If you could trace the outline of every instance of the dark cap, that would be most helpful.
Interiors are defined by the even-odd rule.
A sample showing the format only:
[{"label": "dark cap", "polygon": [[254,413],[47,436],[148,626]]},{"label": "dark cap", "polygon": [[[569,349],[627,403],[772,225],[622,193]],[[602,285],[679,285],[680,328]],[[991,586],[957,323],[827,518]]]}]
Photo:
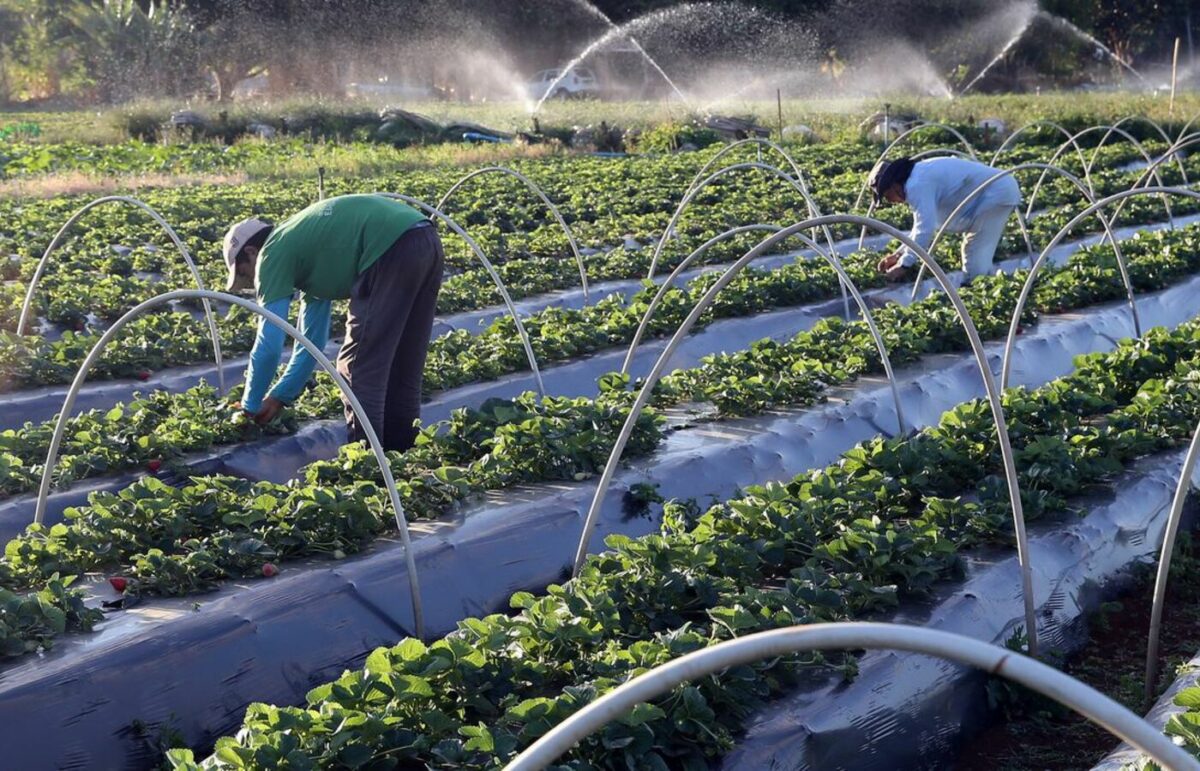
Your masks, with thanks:
[{"label": "dark cap", "polygon": [[908,158],[900,158],[893,161],[883,160],[879,161],[869,174],[868,185],[872,191],[876,204],[882,203],[883,193],[894,185],[906,183],[915,162]]}]

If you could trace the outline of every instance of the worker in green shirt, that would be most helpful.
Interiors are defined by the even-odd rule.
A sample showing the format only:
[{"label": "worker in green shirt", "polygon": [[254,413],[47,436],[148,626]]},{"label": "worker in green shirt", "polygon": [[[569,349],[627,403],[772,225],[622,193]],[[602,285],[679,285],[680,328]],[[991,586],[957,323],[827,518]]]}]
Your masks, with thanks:
[{"label": "worker in green shirt", "polygon": [[[376,195],[346,195],[319,201],[276,226],[255,217],[237,223],[225,235],[223,253],[229,272],[227,292],[239,292],[254,286],[260,305],[286,319],[294,293],[301,292],[300,331],[320,349],[326,345],[330,332],[331,300],[350,299],[345,338],[335,364],[355,394],[386,450],[405,450],[413,444],[417,431],[413,422],[419,417],[422,377],[443,271],[443,249],[435,227],[416,210],[396,200]],[[263,425],[300,395],[316,364],[310,353],[297,346],[284,374],[268,392],[280,364],[285,333],[262,319],[252,348],[241,407]],[[366,436],[347,403],[346,412],[350,441],[360,441]]]}]

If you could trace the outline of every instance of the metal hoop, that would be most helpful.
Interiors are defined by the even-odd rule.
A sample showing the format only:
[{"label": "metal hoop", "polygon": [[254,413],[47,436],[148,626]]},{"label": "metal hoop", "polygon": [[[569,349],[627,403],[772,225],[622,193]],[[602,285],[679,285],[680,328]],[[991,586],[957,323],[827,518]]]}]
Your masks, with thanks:
[{"label": "metal hoop", "polygon": [[[69,228],[91,209],[107,203],[126,203],[143,211],[163,229],[180,253],[195,281],[198,289],[205,290],[202,278],[187,248],[176,232],[156,210],[138,199],[128,196],[117,195],[98,198],[78,209],[57,232],[38,263],[27,290],[16,329],[16,335],[24,335],[37,285],[46,269],[51,255],[61,244]],[[225,380],[223,368],[223,358],[217,325],[208,300],[203,300],[202,305],[212,340],[219,392],[225,393]]]},{"label": "metal hoop", "polygon": [[526,185],[546,206],[565,234],[579,270],[585,305],[590,302],[589,289],[585,264],[579,251],[575,237],[558,208],[545,193],[541,187],[524,175],[508,167],[490,166],[473,171],[456,181],[437,203],[436,208],[440,210],[445,208],[446,201],[463,185],[474,178],[486,174],[497,173],[515,178]]},{"label": "metal hoop", "polygon": [[965,330],[984,383],[987,398],[995,421],[1013,515],[1031,656],[1037,654],[1037,633],[1031,571],[1024,519],[1014,458],[1000,396],[1000,391],[988,365],[982,342],[965,306],[944,272],[920,245],[891,225],[859,215],[844,214],[823,216],[792,225],[765,239],[728,268],[692,309],[663,350],[638,393],[598,482],[597,488],[585,519],[576,553],[573,572],[577,574],[587,556],[590,539],[602,503],[637,419],[645,407],[669,360],[702,313],[710,306],[719,292],[748,264],[778,243],[800,232],[824,225],[854,224],[868,226],[905,244],[927,265],[949,298]]},{"label": "metal hoop", "polygon": [[1112,203],[1140,195],[1181,196],[1200,200],[1200,192],[1174,187],[1144,187],[1123,191],[1099,200],[1091,204],[1066,224],[1054,237],[1039,256],[1031,268],[1020,293],[1005,343],[1000,381],[1001,389],[1007,387],[1011,363],[1011,356],[1021,316],[1035,280],[1041,267],[1045,263],[1050,252],[1054,250],[1070,231],[1082,221],[1095,212]]},{"label": "metal hoop", "polygon": [[[1143,146],[1137,139],[1127,132],[1113,126],[1097,125],[1085,129],[1073,135],[1072,139],[1076,140],[1087,134],[1106,130],[1119,134],[1132,144],[1149,166],[1154,162]],[[1034,187],[1026,213],[1026,217],[1030,217],[1038,194],[1046,176],[1043,171]],[[1063,143],[1049,160],[1047,165],[1054,165],[1066,149],[1068,143]],[[1169,224],[1173,230],[1173,215],[1168,200],[1164,196],[1163,201]],[[1091,165],[1095,158],[1094,152],[1091,159],[1084,169],[1085,176],[1090,178]],[[1154,176],[1160,187],[1164,185],[1161,178],[1155,171]]]},{"label": "metal hoop", "polygon": [[[1170,145],[1166,151],[1151,163],[1130,188],[1137,188],[1147,184],[1152,176],[1158,176],[1153,173],[1157,168],[1170,159],[1174,157],[1185,148],[1200,143],[1200,133],[1195,133],[1182,138]],[[1117,218],[1123,210],[1126,201],[1122,201],[1113,213],[1113,219]]]},{"label": "metal hoop", "polygon": [[[740,146],[753,145],[758,146],[761,159],[761,149],[765,147],[781,155],[791,168],[796,182],[804,192],[807,205],[812,216],[821,216],[821,211],[812,198],[801,167],[792,155],[780,145],[768,139],[760,137],[749,137],[729,144],[724,147],[709,160],[694,177],[686,192],[691,191],[717,161]],[[829,242],[831,252],[836,253],[836,248],[831,236],[826,228],[826,237]]]},{"label": "metal hoop", "polygon": [[97,341],[80,367],[67,393],[52,436],[42,477],[33,521],[39,524],[43,522],[53,469],[56,463],[62,436],[79,391],[85,382],[88,372],[105,348],[129,321],[154,307],[178,300],[202,299],[229,303],[248,310],[280,329],[308,352],[326,373],[332,377],[358,420],[378,463],[390,500],[405,552],[406,565],[409,573],[416,635],[424,637],[424,623],[417,570],[403,508],[398,495],[394,477],[382,446],[359,401],[344,378],[319,348],[287,321],[253,302],[236,296],[210,290],[174,290],[146,300],[121,316]]},{"label": "metal hoop", "polygon": [[1200,120],[1200,111],[1191,117],[1184,125],[1177,136],[1177,141],[1185,136],[1190,128],[1195,124],[1197,120]]},{"label": "metal hoop", "polygon": [[1084,179],[1088,187],[1094,194],[1095,190],[1088,172],[1088,164],[1081,147],[1075,139],[1073,134],[1060,124],[1050,120],[1034,120],[1018,129],[1005,140],[993,155],[989,164],[994,167],[1000,155],[1009,148],[1019,135],[1033,128],[1047,126],[1055,129],[1066,137],[1066,142],[1072,145],[1076,151],[1081,167],[1084,171]]},{"label": "metal hoop", "polygon": [[[972,191],[954,210],[936,232],[929,248],[931,254],[948,225],[960,214],[964,208],[988,187],[1000,179],[1021,170],[1039,168],[1045,173],[1052,171],[1058,174],[1076,186],[1090,204],[1095,202],[1094,194],[1076,177],[1060,167],[1039,163],[1025,163],[1000,172],[986,180]],[[1125,286],[1136,337],[1141,337],[1142,331],[1134,291],[1122,251],[1111,227],[1110,220],[1098,211],[1097,216],[1104,228],[1107,238],[1115,253],[1120,273]],[[912,291],[912,297],[916,295],[924,274],[924,266],[921,267]],[[1030,251],[1031,270],[1033,267],[1032,248],[1027,231],[1023,227],[1026,243]],[[1018,221],[1021,222],[1018,206]]]},{"label": "metal hoop", "polygon": [[[837,257],[826,252],[812,239],[803,233],[796,233],[792,237],[802,241],[821,256],[834,270],[843,284],[848,287],[852,294],[880,355],[882,364],[892,392],[898,421],[898,435],[904,435],[907,431],[897,384],[886,346],[876,324],[869,306]],[[665,289],[661,288],[644,315],[626,356],[621,370],[621,374],[628,374],[628,370],[642,335],[658,303],[665,294]],[[748,226],[734,229],[711,240],[706,246],[724,237],[764,226]],[[783,228],[768,226],[773,228],[774,232],[779,232]],[[694,252],[685,263],[695,257]]]},{"label": "metal hoop", "polygon": [[1144,695],[1147,707],[1153,702],[1154,688],[1158,674],[1158,658],[1162,617],[1171,562],[1182,513],[1191,486],[1191,480],[1200,451],[1200,425],[1194,432],[1188,448],[1169,512],[1157,568],[1148,640],[1145,673]]},{"label": "metal hoop", "polygon": [[[932,122],[926,122],[910,128],[898,135],[896,139],[890,142],[876,159],[874,166],[884,160],[894,147],[906,138],[920,131],[931,128],[943,130],[953,135],[965,148],[971,159],[977,160],[978,156],[974,148],[961,132],[954,128],[945,124]],[[868,189],[868,181],[864,180],[852,209],[856,211],[862,206],[862,200]]]},{"label": "metal hoop", "polygon": [[769,224],[752,224],[734,228],[723,232],[701,245],[679,264],[659,286],[657,291],[648,306],[633,337],[620,371],[623,374],[628,374],[636,349],[640,343],[651,318],[665,296],[676,280],[691,264],[702,256],[716,244],[740,234],[757,231],[778,232],[783,227]]},{"label": "metal hoop", "polygon": [[[724,167],[706,177],[698,183],[694,180],[670,219],[662,237],[658,241],[655,246],[647,279],[653,280],[659,258],[666,243],[670,238],[682,214],[696,196],[707,186],[721,177],[731,172],[748,169],[759,169],[777,177],[796,189],[803,199],[812,217],[820,217],[819,210],[803,184],[790,176],[778,167],[757,162],[744,162]],[[846,285],[842,284],[842,293],[844,314],[846,318],[850,319],[849,299]],[[831,252],[837,253],[832,234],[827,227],[823,231]]]},{"label": "metal hoop", "polygon": [[899,624],[847,622],[795,626],[747,635],[698,650],[638,675],[580,709],[529,746],[506,767],[506,771],[541,771],[584,739],[625,714],[637,704],[647,702],[684,683],[737,666],[805,651],[860,649],[887,649],[929,655],[965,664],[1017,682],[1068,706],[1142,751],[1171,771],[1198,771],[1200,764],[1152,725],[1092,687],[1032,658],[964,635]]},{"label": "metal hoop", "polygon": [[442,211],[418,199],[405,195],[387,192],[376,192],[377,195],[401,201],[443,221],[458,235],[464,240],[482,264],[500,293],[503,301],[513,320],[521,340],[540,395],[544,397],[546,393],[543,381],[530,338],[505,285],[492,264],[476,241],[456,222]]},{"label": "metal hoop", "polygon": [[[653,279],[661,253],[667,242],[671,237],[677,224],[685,209],[703,189],[723,176],[732,172],[749,169],[758,169],[786,182],[799,192],[812,214],[818,209],[803,185],[778,167],[758,162],[743,162],[723,167],[697,183],[693,181],[668,223],[663,235],[656,244],[647,278]],[[832,235],[827,231],[826,235],[832,249]],[[813,216],[821,216],[814,213]]]}]

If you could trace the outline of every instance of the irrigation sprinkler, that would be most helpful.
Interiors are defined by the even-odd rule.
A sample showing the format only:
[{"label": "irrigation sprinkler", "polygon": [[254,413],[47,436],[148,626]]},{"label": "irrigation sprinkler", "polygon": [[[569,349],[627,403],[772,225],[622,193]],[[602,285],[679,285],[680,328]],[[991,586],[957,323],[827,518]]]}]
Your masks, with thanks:
[{"label": "irrigation sprinkler", "polygon": [[[1128,132],[1115,126],[1097,125],[1078,131],[1072,138],[1076,142],[1083,136],[1101,131],[1107,131],[1120,135],[1132,144],[1145,161],[1148,166],[1152,164],[1153,160],[1139,141]],[[1047,173],[1044,170],[1035,184],[1026,213],[1027,218],[1032,216],[1033,206]],[[1071,143],[1063,142],[1048,161],[1048,165],[1055,165]],[[1169,225],[1173,230],[1174,225],[1173,216],[1168,199],[1164,195],[1163,202]],[[1094,152],[1090,161],[1084,168],[1085,177],[1090,177],[1091,164],[1096,158]],[[1154,178],[1160,187],[1164,186],[1161,176],[1155,170]],[[1183,177],[1186,181],[1186,171]]]},{"label": "irrigation sprinkler", "polygon": [[1200,201],[1200,193],[1189,189],[1176,187],[1144,187],[1122,191],[1099,200],[1091,204],[1073,218],[1057,232],[1032,266],[1020,293],[1005,342],[1000,380],[1001,389],[1006,388],[1008,384],[1013,346],[1018,333],[1020,320],[1033,285],[1041,268],[1047,260],[1048,256],[1075,227],[1089,216],[1112,203],[1118,202],[1131,197],[1143,195],[1181,196]]},{"label": "irrigation sprinkler", "polygon": [[[1032,162],[1019,165],[998,173],[986,180],[972,191],[953,211],[941,225],[932,239],[929,249],[931,254],[948,226],[968,205],[988,187],[1000,179],[1025,169],[1041,169],[1043,173],[1054,172],[1076,186],[1089,203],[1096,203],[1094,195],[1081,180],[1060,167]],[[1098,211],[1096,215],[1103,226],[1107,239],[1112,246],[1118,263],[1118,268],[1125,286],[1136,337],[1141,337],[1142,331],[1133,287],[1128,270],[1128,266],[1111,226],[1111,221]],[[1018,207],[1017,214],[1029,252],[1031,271],[1034,263],[1028,231],[1025,227]],[[921,266],[911,294],[915,298],[924,275],[924,265]]]},{"label": "irrigation sprinkler", "polygon": [[[824,259],[834,269],[843,285],[848,287],[868,328],[879,354],[892,392],[898,423],[898,435],[906,434],[906,426],[897,384],[887,349],[870,308],[837,256],[824,251],[814,240],[802,233],[795,233],[792,237],[800,240]],[[621,373],[627,374],[645,329],[671,282],[680,273],[678,267],[661,287],[643,316],[622,366]],[[775,226],[752,225],[733,229],[715,237],[700,248],[704,249],[725,238],[755,229],[768,229],[778,233],[782,228]],[[693,252],[683,264],[685,265],[696,257],[697,253]]]},{"label": "irrigation sprinkler", "polygon": [[[109,203],[121,203],[130,205],[143,211],[162,228],[179,252],[192,275],[198,289],[205,290],[202,278],[187,248],[175,231],[159,213],[147,204],[133,197],[118,195],[98,198],[78,209],[57,232],[38,263],[29,284],[16,328],[16,335],[23,335],[28,322],[36,289],[52,254],[62,243],[70,227],[91,209]],[[225,393],[225,380],[223,368],[223,358],[217,324],[208,300],[201,300],[213,347],[219,393]]]},{"label": "irrigation sprinkler", "polygon": [[1198,425],[1192,436],[1174,494],[1167,521],[1157,569],[1147,647],[1147,655],[1145,669],[1144,698],[1147,709],[1152,704],[1158,673],[1158,658],[1162,617],[1171,562],[1181,518],[1188,494],[1192,486],[1192,478],[1200,450],[1200,425]]},{"label": "irrigation sprinkler", "polygon": [[378,463],[389,497],[404,548],[414,612],[414,627],[418,637],[424,637],[424,623],[417,570],[403,508],[399,498],[394,477],[379,439],[364,410],[345,379],[317,346],[297,329],[279,316],[249,300],[222,292],[185,289],[160,294],[139,304],[124,314],[106,330],[89,352],[78,370],[66,396],[52,435],[39,489],[34,518],[34,523],[43,524],[48,495],[62,437],[79,391],[82,387],[89,371],[108,345],[130,321],[151,309],[174,301],[199,299],[230,303],[250,311],[281,330],[309,353],[317,363],[335,382],[357,419]]},{"label": "irrigation sprinkler", "polygon": [[1089,189],[1094,193],[1094,188],[1088,172],[1088,165],[1081,148],[1072,133],[1059,123],[1047,120],[1035,120],[1017,129],[1003,142],[993,155],[988,165],[994,167],[1000,155],[1006,151],[1020,135],[1030,130],[1044,127],[1048,127],[1056,130],[1065,137],[1068,144],[1072,145],[1075,150],[1080,163],[1080,167],[1084,170],[1084,179]]},{"label": "irrigation sprinkler", "polygon": [[939,657],[1010,679],[1073,709],[1143,752],[1170,771],[1199,771],[1200,763],[1151,724],[1090,686],[1030,657],[965,635],[899,624],[847,622],[795,626],[751,634],[698,650],[638,675],[583,707],[539,738],[506,766],[506,771],[541,771],[607,724],[627,714],[637,704],[649,702],[680,685],[742,665],[803,652],[830,650],[896,650]]},{"label": "irrigation sprinkler", "polygon": [[[759,162],[743,162],[723,167],[710,174],[698,183],[694,181],[671,217],[661,238],[657,241],[652,257],[647,279],[652,280],[664,247],[673,234],[681,216],[697,195],[709,185],[729,173],[750,169],[758,169],[784,181],[795,189],[805,201],[811,217],[818,217],[816,204],[802,184],[777,167]],[[844,314],[846,318],[850,318],[849,298],[847,292],[847,288],[843,283],[842,292]],[[823,228],[831,252],[835,251],[832,235],[828,228]]]},{"label": "irrigation sprinkler", "polygon": [[859,215],[841,214],[810,219],[790,226],[766,238],[729,267],[696,304],[668,342],[639,390],[602,473],[585,519],[575,557],[573,574],[577,575],[587,556],[589,544],[602,503],[637,420],[647,404],[654,388],[662,376],[668,362],[701,315],[707,310],[718,294],[747,265],[780,242],[797,234],[818,226],[848,224],[870,227],[905,244],[925,263],[949,298],[970,342],[972,354],[979,368],[996,426],[1012,511],[1020,566],[1030,654],[1037,655],[1037,632],[1031,570],[1024,518],[1014,457],[1000,396],[1001,392],[988,365],[985,351],[977,330],[963,302],[946,275],[926,251],[906,234],[886,223]]},{"label": "irrigation sprinkler", "polygon": [[439,209],[411,196],[387,192],[375,192],[376,195],[399,200],[444,222],[465,241],[486,270],[501,295],[503,302],[514,321],[517,332],[521,339],[539,394],[544,397],[546,393],[543,381],[530,338],[505,285],[492,264],[476,241],[455,221]]},{"label": "irrigation sprinkler", "polygon": [[558,208],[545,193],[541,187],[528,177],[508,167],[490,166],[470,172],[456,181],[437,203],[436,209],[443,210],[448,199],[461,187],[474,178],[487,174],[499,174],[512,177],[521,182],[543,202],[565,234],[574,258],[578,265],[585,304],[590,302],[589,289],[585,264],[580,252],[574,235]]}]

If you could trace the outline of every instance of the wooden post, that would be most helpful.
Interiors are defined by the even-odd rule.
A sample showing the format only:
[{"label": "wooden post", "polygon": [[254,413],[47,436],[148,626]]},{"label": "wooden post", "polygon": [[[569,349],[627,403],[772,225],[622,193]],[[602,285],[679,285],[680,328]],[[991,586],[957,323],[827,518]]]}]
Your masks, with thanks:
[{"label": "wooden post", "polygon": [[779,135],[779,141],[782,145],[784,138],[783,131],[784,127],[783,120],[782,111],[781,90],[777,88],[777,116]]},{"label": "wooden post", "polygon": [[318,184],[318,200],[324,200],[325,196],[325,175],[326,169],[322,166],[317,168]]},{"label": "wooden post", "polygon": [[1169,108],[1169,115],[1173,116],[1174,107],[1177,83],[1178,65],[1181,43],[1181,38],[1176,36],[1174,47],[1172,66],[1171,86]]}]

